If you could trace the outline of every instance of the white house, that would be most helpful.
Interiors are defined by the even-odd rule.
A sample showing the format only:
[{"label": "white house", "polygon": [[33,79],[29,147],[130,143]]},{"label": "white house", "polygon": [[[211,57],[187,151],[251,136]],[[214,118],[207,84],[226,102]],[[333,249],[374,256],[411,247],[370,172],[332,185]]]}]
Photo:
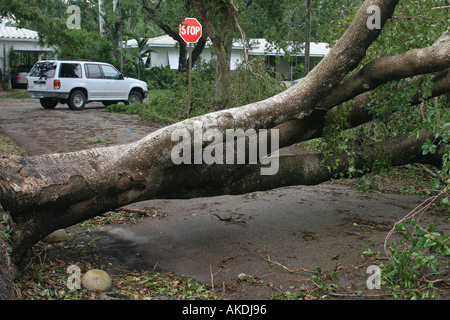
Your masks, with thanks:
[{"label": "white house", "polygon": [[[249,57],[256,56],[265,56],[267,64],[274,66],[277,73],[283,75],[284,80],[293,81],[294,67],[298,64],[304,64],[305,54],[304,44],[301,44],[296,50],[292,50],[292,48],[288,48],[289,52],[289,58],[287,58],[285,50],[275,47],[264,39],[250,39],[250,48],[248,52]],[[310,64],[311,68],[318,64],[328,53],[332,49],[328,43],[319,42],[321,43],[311,42],[310,45]],[[242,57],[243,59],[243,52]]]},{"label": "white house", "polygon": [[[300,50],[296,53],[291,54],[291,59],[284,58],[286,52],[281,49],[273,47],[264,39],[251,39],[247,45],[248,48],[247,52],[250,59],[253,56],[265,56],[267,63],[276,66],[276,71],[284,76],[285,80],[292,80],[294,66],[304,59],[304,50]],[[164,66],[168,66],[172,69],[178,69],[179,50],[177,41],[167,35],[157,37],[147,40],[147,47],[153,51],[150,55],[149,61],[146,62],[147,67]],[[311,65],[315,66],[330,50],[328,43],[311,43],[310,50]],[[242,41],[237,41],[233,43],[231,54],[231,69],[233,70],[244,61],[244,53]],[[201,55],[205,61],[209,61],[214,55],[211,42],[208,41]],[[127,41],[127,48],[137,48],[137,42],[135,39]]]},{"label": "white house", "polygon": [[[54,55],[54,48],[43,46],[39,43],[39,37],[37,32],[32,30],[6,26],[3,23],[0,27],[0,69],[4,75],[8,75],[13,68],[19,65],[32,67],[36,61],[42,56],[46,57]],[[13,50],[15,54],[14,61],[11,61],[11,51]]]}]

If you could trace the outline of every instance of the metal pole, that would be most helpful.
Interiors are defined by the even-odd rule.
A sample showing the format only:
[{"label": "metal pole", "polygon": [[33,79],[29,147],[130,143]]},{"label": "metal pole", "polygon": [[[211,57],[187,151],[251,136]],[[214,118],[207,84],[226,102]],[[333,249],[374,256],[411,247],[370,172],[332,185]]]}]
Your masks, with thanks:
[{"label": "metal pole", "polygon": [[307,0],[307,20],[306,31],[305,52],[305,68],[304,73],[305,71],[305,76],[309,73],[310,69],[310,51],[311,31],[311,0]]},{"label": "metal pole", "polygon": [[103,16],[105,13],[103,9],[103,0],[99,0],[98,2],[99,12],[99,28],[100,34],[102,37],[106,37],[106,30],[105,21],[103,17]]},{"label": "metal pole", "polygon": [[192,60],[192,43],[189,43],[189,61],[188,66],[189,64],[188,73],[188,115],[189,117],[191,106],[191,78]]}]

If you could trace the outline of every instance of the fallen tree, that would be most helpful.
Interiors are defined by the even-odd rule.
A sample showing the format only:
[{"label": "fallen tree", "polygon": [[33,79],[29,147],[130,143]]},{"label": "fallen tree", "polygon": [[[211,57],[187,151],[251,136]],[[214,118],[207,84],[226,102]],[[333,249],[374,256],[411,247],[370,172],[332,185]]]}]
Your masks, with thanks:
[{"label": "fallen tree", "polygon": [[[327,56],[298,84],[271,98],[237,108],[223,110],[186,120],[163,128],[134,143],[61,154],[52,154],[28,157],[5,155],[0,156],[0,203],[8,214],[13,246],[11,256],[14,261],[19,261],[31,246],[55,230],[67,227],[125,205],[144,200],[159,198],[188,198],[226,194],[238,194],[290,185],[315,184],[328,180],[348,167],[350,153],[343,152],[330,159],[317,152],[291,153],[284,149],[295,143],[321,136],[328,116],[348,101],[352,101],[352,108],[346,113],[353,127],[369,122],[373,116],[366,104],[374,89],[388,82],[406,78],[414,82],[433,75],[435,85],[427,95],[419,94],[408,103],[412,107],[450,91],[450,51],[449,32],[445,32],[432,46],[374,60],[352,73],[366,56],[366,51],[381,33],[381,28],[368,29],[366,21],[371,16],[369,6],[376,5],[380,10],[380,28],[392,15],[399,0],[378,0],[364,2],[346,31]],[[423,155],[422,147],[427,140],[435,138],[435,133],[421,129],[413,139],[405,134],[375,144],[356,146],[357,156],[352,159],[352,167],[361,168],[375,161],[381,153],[393,166],[416,162],[439,163],[436,154]],[[238,140],[218,141],[218,137],[225,137],[230,129],[259,134],[258,138],[264,135],[266,152],[259,153],[259,162],[252,164],[249,151],[243,164],[238,161]],[[263,175],[261,170],[267,168],[268,160],[276,161],[275,174]],[[187,154],[185,164],[177,164],[173,159],[186,150],[198,151]],[[198,153],[215,158],[215,163],[196,162]],[[210,142],[213,138],[204,136],[205,131],[215,133],[214,145]],[[252,140],[249,135],[245,140],[248,151]],[[218,151],[234,150],[231,157]]]}]

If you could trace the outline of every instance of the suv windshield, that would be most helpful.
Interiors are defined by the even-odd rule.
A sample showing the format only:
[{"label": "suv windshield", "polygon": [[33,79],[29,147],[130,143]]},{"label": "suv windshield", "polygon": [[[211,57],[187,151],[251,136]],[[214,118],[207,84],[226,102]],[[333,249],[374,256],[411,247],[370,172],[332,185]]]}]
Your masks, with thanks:
[{"label": "suv windshield", "polygon": [[29,76],[32,77],[48,78],[52,78],[55,76],[56,64],[56,63],[46,61],[48,62],[39,62],[35,64],[35,65],[30,72]]}]

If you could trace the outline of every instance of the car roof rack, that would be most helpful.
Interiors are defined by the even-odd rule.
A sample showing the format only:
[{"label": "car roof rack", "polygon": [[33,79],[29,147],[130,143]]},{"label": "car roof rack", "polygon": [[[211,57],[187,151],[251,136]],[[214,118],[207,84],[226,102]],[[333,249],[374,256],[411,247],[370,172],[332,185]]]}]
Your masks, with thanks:
[{"label": "car roof rack", "polygon": [[47,59],[42,59],[38,61],[77,61],[84,62],[86,61],[91,62],[94,60],[88,59],[71,59],[55,58],[51,58]]}]

